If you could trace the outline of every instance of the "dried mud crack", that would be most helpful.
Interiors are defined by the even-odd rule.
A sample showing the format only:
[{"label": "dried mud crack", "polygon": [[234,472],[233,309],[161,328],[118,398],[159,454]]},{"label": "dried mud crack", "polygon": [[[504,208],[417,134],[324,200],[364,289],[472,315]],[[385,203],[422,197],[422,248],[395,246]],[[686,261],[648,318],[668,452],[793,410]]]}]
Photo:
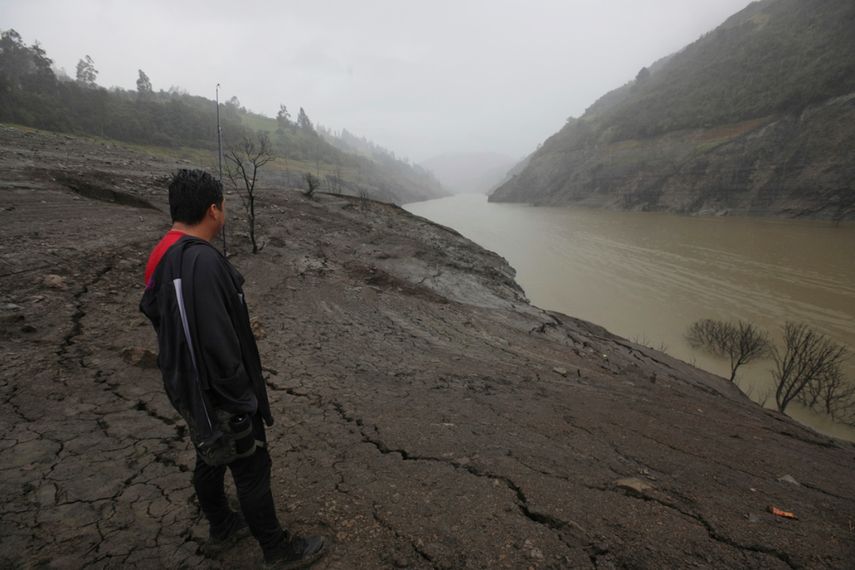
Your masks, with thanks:
[{"label": "dried mud crack", "polygon": [[[248,279],[244,289],[253,315],[276,423],[269,430],[274,493],[282,522],[296,532],[321,532],[333,538],[333,547],[318,569],[382,568],[846,568],[855,556],[855,449],[753,405],[729,383],[586,322],[529,305],[505,261],[448,230],[389,205],[321,194],[311,201],[299,193],[262,186],[258,205],[263,252],[253,256],[237,231],[231,236],[232,261]],[[214,558],[202,554],[207,529],[192,492],[193,455],[183,422],[166,401],[154,360],[155,334],[137,309],[147,251],[167,227],[165,192],[157,183],[177,164],[107,143],[1,128],[0,155],[9,210],[0,211],[2,241],[0,379],[0,567],[113,568],[256,568],[262,559],[251,539]],[[134,199],[116,202],[69,191],[60,180],[88,180]],[[783,520],[767,512],[770,505],[796,512],[799,520]],[[800,484],[779,481],[787,473]]]}]

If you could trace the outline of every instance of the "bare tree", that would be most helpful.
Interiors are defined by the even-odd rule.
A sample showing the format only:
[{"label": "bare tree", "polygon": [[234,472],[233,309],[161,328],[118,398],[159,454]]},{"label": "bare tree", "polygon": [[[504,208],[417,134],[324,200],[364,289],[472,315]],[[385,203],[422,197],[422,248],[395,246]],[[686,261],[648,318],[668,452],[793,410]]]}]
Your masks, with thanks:
[{"label": "bare tree", "polygon": [[364,210],[367,209],[369,197],[367,190],[363,189],[359,189],[358,194],[360,205],[360,209]]},{"label": "bare tree", "polygon": [[337,162],[335,172],[335,176],[336,186],[334,191],[337,195],[342,193],[342,178],[341,167]]},{"label": "bare tree", "polygon": [[741,320],[735,323],[706,319],[702,319],[692,324],[686,335],[687,340],[693,348],[702,348],[716,355],[729,358],[731,373],[729,380],[734,383],[738,368],[757,358],[767,355],[771,352],[771,346],[766,332],[752,324]]},{"label": "bare tree", "polygon": [[252,251],[255,255],[258,251],[255,229],[256,216],[255,207],[256,196],[255,192],[259,169],[272,160],[270,140],[266,133],[260,133],[255,136],[246,136],[241,139],[240,143],[226,153],[227,165],[226,172],[230,181],[237,191],[248,218],[250,240],[252,244]]},{"label": "bare tree", "polygon": [[846,349],[803,323],[799,324],[787,322],[784,327],[784,351],[774,350],[773,355],[776,365],[773,375],[776,387],[775,396],[779,411],[784,412],[791,401],[802,396],[810,404],[826,401],[829,407],[842,402],[835,399],[835,395],[842,395],[841,363],[846,359]]},{"label": "bare tree", "polygon": [[686,339],[693,348],[707,350],[719,355],[724,338],[723,331],[725,323],[711,319],[703,319],[695,322],[690,326],[685,336]]},{"label": "bare tree", "polygon": [[303,191],[307,197],[312,198],[315,191],[319,188],[320,184],[320,180],[308,171],[305,175],[305,179],[307,186],[306,190]]},{"label": "bare tree", "polygon": [[840,369],[838,369],[808,385],[798,397],[799,401],[810,408],[829,415],[832,419],[852,424],[855,423],[855,385],[846,382]]}]

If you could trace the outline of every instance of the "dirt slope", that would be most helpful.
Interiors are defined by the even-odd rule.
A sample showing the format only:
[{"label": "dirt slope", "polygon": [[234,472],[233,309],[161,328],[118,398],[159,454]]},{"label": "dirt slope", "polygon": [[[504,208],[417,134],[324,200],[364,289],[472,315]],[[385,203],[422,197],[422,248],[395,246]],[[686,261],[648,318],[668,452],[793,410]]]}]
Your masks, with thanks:
[{"label": "dirt slope", "polygon": [[[234,262],[247,278],[246,293],[256,324],[276,422],[270,433],[275,495],[283,521],[295,531],[327,533],[336,541],[332,552],[317,568],[846,568],[855,557],[855,447],[820,436],[782,416],[759,409],[725,381],[566,315],[547,313],[528,304],[505,261],[454,233],[388,205],[323,195],[313,202],[296,193],[265,190],[261,202],[263,252],[253,257],[233,228]],[[178,164],[101,143],[1,127],[0,132],[0,232],[0,402],[0,567],[113,568],[211,567],[254,568],[261,559],[251,539],[218,559],[207,558],[199,551],[207,530],[189,484],[193,458],[181,423],[168,404],[152,361],[153,331],[137,310],[146,253],[169,224],[160,177]],[[796,513],[798,521],[770,515],[769,505]]]}]

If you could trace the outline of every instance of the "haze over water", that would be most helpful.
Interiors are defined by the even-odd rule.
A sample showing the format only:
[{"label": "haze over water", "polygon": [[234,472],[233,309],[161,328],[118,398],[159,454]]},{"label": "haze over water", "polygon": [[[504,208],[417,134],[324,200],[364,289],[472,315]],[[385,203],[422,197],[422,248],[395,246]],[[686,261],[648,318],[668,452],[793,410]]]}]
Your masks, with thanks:
[{"label": "haze over water", "polygon": [[[466,194],[404,206],[408,211],[447,226],[506,258],[517,271],[517,280],[535,305],[592,321],[621,336],[664,350],[669,354],[720,375],[729,376],[728,363],[688,347],[683,335],[690,324],[699,318],[745,319],[767,329],[778,343],[782,326],[787,320],[805,322],[855,352],[855,224],[836,226],[830,223],[770,219],[686,217],[659,213],[619,212],[577,208],[533,207],[515,204],[492,204],[482,195]],[[766,406],[775,407],[770,375],[771,359],[740,368],[737,381],[755,401],[770,393]],[[836,424],[793,403],[787,413],[825,433],[855,441],[855,429]],[[855,382],[855,358],[850,358],[844,373]]]}]

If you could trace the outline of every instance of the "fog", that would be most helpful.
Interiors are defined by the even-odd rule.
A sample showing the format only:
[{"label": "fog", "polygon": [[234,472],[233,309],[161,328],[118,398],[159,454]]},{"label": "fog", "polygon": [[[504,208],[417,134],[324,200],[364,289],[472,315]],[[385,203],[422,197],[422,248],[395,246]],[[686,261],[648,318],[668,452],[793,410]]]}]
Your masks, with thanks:
[{"label": "fog", "polygon": [[448,152],[494,152],[521,158],[563,125],[568,116],[579,116],[597,97],[633,78],[640,68],[690,43],[748,4],[748,0],[662,0],[464,1],[396,2],[391,0],[262,2],[49,0],[0,0],[0,29],[15,28],[28,44],[38,39],[56,65],[73,75],[77,61],[87,53],[94,59],[100,85],[134,89],[138,68],[146,71],[156,90],[177,86],[189,92],[213,98],[216,83],[221,83],[221,99],[237,96],[245,107],[274,117],[281,102],[294,112],[302,105],[313,120],[334,129],[346,128],[417,162]]}]

